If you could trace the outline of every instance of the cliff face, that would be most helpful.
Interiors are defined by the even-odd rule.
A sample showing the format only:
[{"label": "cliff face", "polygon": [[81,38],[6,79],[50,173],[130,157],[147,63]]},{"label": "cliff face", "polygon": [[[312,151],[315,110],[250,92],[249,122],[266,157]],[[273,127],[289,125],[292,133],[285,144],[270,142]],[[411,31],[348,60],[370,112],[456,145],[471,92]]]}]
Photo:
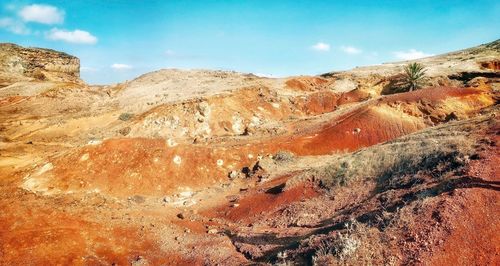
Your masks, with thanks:
[{"label": "cliff face", "polygon": [[78,58],[64,53],[48,49],[36,48],[25,48],[14,44],[4,43],[0,45],[0,87],[7,86],[15,82],[22,81],[42,80],[47,81],[57,81],[80,82],[80,62]]}]

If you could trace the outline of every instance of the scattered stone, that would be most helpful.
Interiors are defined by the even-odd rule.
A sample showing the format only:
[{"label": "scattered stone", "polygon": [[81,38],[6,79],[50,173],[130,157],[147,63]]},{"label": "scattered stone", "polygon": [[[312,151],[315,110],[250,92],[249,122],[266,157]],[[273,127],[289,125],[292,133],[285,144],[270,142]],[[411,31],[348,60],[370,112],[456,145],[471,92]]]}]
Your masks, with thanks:
[{"label": "scattered stone", "polygon": [[205,117],[209,115],[211,111],[210,108],[209,104],[205,102],[201,102],[197,107],[199,114]]},{"label": "scattered stone", "polygon": [[166,203],[170,203],[172,201],[171,197],[167,196],[163,198],[163,202]]},{"label": "scattered stone", "polygon": [[235,203],[230,206],[232,207],[237,207],[241,204]]},{"label": "scattered stone", "polygon": [[177,155],[173,158],[173,162],[178,165],[180,165],[182,161],[181,157]]},{"label": "scattered stone", "polygon": [[140,204],[145,202],[146,201],[144,197],[140,195],[135,195],[130,199],[136,203]]},{"label": "scattered stone", "polygon": [[185,219],[185,216],[181,213],[179,213],[178,215],[177,213],[177,217],[180,219]]},{"label": "scattered stone", "polygon": [[218,230],[214,228],[210,229],[206,232],[209,234],[217,234],[218,232]]},{"label": "scattered stone", "polygon": [[237,178],[238,178],[239,174],[238,172],[233,170],[233,171],[230,172],[228,176],[229,176],[230,179],[233,180]]},{"label": "scattered stone", "polygon": [[80,161],[85,161],[89,159],[89,155],[90,154],[86,153],[82,155],[80,159]]},{"label": "scattered stone", "polygon": [[170,148],[171,147],[177,146],[177,142],[176,144],[175,140],[169,138],[168,140],[167,138],[167,144]]},{"label": "scattered stone", "polygon": [[230,200],[228,201],[231,202],[235,202],[239,200],[239,196],[237,195],[230,195],[226,196],[226,199]]},{"label": "scattered stone", "polygon": [[195,194],[194,193],[193,191],[184,191],[182,193],[181,191],[178,195],[179,197],[186,198],[191,197]]},{"label": "scattered stone", "polygon": [[354,134],[359,134],[361,131],[361,129],[359,128],[354,128],[353,133]]},{"label": "scattered stone", "polygon": [[97,139],[92,139],[86,144],[91,145],[98,145],[102,143],[102,141]]},{"label": "scattered stone", "polygon": [[458,120],[459,118],[456,114],[455,112],[452,112],[445,117],[445,122],[454,121],[454,120]]},{"label": "scattered stone", "polygon": [[233,122],[231,127],[234,133],[238,135],[242,135],[244,132],[243,119],[237,114],[232,117]]},{"label": "scattered stone", "polygon": [[131,262],[131,266],[144,266],[149,265],[149,263],[146,259],[141,256],[138,256]]}]

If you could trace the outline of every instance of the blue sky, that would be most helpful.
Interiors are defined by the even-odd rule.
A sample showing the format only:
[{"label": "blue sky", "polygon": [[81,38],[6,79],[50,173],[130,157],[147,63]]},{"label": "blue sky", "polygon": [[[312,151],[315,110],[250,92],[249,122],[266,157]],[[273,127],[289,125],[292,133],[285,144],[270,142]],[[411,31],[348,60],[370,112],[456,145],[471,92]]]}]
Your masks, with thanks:
[{"label": "blue sky", "polygon": [[199,68],[231,70],[277,76],[321,73],[447,52],[473,46],[500,38],[500,0],[452,1],[429,1],[425,0],[401,1],[322,1],[318,0],[302,1],[244,1],[177,1],[73,0],[17,1],[1,0],[0,5],[0,42],[13,42],[24,46],[45,47],[66,52],[81,58],[82,78],[91,84],[105,84],[130,80],[144,73],[163,68],[179,68],[184,69]]}]

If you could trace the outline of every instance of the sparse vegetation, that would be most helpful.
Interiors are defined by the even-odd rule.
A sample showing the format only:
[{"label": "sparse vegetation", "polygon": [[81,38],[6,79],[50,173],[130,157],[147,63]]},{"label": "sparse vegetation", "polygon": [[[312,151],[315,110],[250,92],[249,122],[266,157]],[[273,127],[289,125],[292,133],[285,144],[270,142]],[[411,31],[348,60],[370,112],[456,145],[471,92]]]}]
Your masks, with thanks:
[{"label": "sparse vegetation", "polygon": [[38,80],[42,81],[46,80],[46,76],[45,75],[41,70],[38,69],[33,72],[33,77]]},{"label": "sparse vegetation", "polygon": [[426,72],[425,67],[421,64],[415,62],[409,64],[404,67],[404,80],[403,80],[405,88],[409,91],[420,89],[425,83],[426,78],[425,73]]},{"label": "sparse vegetation", "polygon": [[273,157],[274,161],[278,162],[289,162],[293,160],[295,156],[294,154],[288,151],[278,151]]},{"label": "sparse vegetation", "polygon": [[347,228],[345,233],[337,233],[334,237],[323,239],[318,246],[315,253],[312,258],[313,265],[335,265],[342,264],[357,256],[355,254],[362,245],[362,234],[366,235],[367,231],[365,226],[353,220],[346,224]]},{"label": "sparse vegetation", "polygon": [[120,113],[119,120],[123,121],[127,121],[131,119],[133,116],[133,114],[129,113],[122,113],[121,115]]},{"label": "sparse vegetation", "polygon": [[[446,125],[442,125],[440,130],[429,129],[383,144],[374,146],[349,154],[339,155],[335,162],[323,167],[310,170],[297,178],[303,179],[313,176],[319,179],[321,187],[330,188],[347,185],[351,182],[365,178],[378,178],[380,186],[391,187],[392,183],[401,181],[394,180],[399,177],[414,174],[420,171],[439,167],[443,169],[458,169],[460,166],[473,151],[474,140],[468,134],[467,130],[459,126],[466,122],[461,121]],[[436,173],[436,178],[440,177]]]}]

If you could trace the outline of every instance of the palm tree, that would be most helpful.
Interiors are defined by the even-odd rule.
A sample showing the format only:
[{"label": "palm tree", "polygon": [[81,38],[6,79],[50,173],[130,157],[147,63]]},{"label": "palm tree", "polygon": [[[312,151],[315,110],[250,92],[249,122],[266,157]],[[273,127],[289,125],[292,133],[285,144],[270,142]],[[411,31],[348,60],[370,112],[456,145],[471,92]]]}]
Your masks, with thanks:
[{"label": "palm tree", "polygon": [[404,83],[410,92],[414,90],[419,89],[424,85],[425,81],[425,73],[426,71],[423,65],[420,64],[415,62],[416,63],[411,63],[405,66],[404,69]]}]

